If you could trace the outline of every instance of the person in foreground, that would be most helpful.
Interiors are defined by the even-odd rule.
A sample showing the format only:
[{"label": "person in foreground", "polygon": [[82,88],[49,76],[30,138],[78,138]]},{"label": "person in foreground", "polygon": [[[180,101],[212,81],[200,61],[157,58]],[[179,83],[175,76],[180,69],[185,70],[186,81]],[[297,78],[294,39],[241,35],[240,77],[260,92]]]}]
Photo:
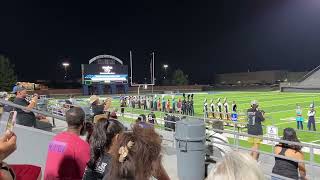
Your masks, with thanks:
[{"label": "person in foreground", "polygon": [[251,102],[251,108],[247,110],[248,124],[248,134],[251,135],[257,136],[261,136],[261,138],[259,137],[250,137],[248,138],[248,142],[251,144],[252,148],[251,156],[256,160],[258,161],[259,157],[259,152],[260,145],[262,141],[263,131],[262,125],[261,123],[265,120],[264,115],[264,111],[258,109],[259,105],[257,101],[255,100]]},{"label": "person in foreground", "polygon": [[108,177],[104,178],[106,180],[148,180],[153,177],[159,180],[169,180],[169,178],[161,163],[161,141],[160,137],[153,128],[142,128],[138,126],[133,126],[133,131],[127,131],[120,134],[116,142],[112,145],[111,149],[112,159],[112,166],[110,171]]},{"label": "person in foreground", "polygon": [[78,180],[82,179],[86,165],[90,158],[90,148],[88,143],[80,138],[80,135],[83,135],[84,128],[85,112],[80,108],[78,107],[74,107],[66,112],[66,119],[68,126],[67,132],[63,132],[55,136],[49,144],[48,152],[45,171],[44,175],[44,179],[46,180],[67,179]]},{"label": "person in foreground", "polygon": [[113,119],[108,119],[104,118],[99,120],[95,125],[90,141],[91,152],[91,156],[90,160],[87,164],[83,178],[83,180],[100,180],[104,178],[108,173],[111,167],[111,162],[112,158],[110,153],[110,146],[117,140],[118,134],[124,130],[124,126],[118,121]]},{"label": "person in foreground", "polygon": [[7,131],[4,135],[0,137],[0,166],[1,164],[0,171],[0,179],[7,180],[11,180],[15,179],[15,174],[13,170],[5,163],[3,161],[11,154],[15,151],[17,147],[16,144],[17,137],[16,136],[13,132]]},{"label": "person in foreground", "polygon": [[[275,164],[273,168],[272,173],[285,177],[295,179],[299,179],[299,173],[300,175],[300,179],[306,179],[306,171],[305,166],[303,162],[298,162],[282,158],[276,157],[275,158]],[[285,157],[297,160],[303,161],[304,159],[304,155],[302,151],[301,150],[302,147],[297,145],[291,145],[284,143],[279,143],[279,144],[275,146],[274,153],[277,155],[285,156]],[[291,128],[286,128],[283,132],[283,136],[282,140],[290,141],[295,142],[300,142],[297,137],[295,130]],[[281,177],[272,177],[273,180],[281,180]]]},{"label": "person in foreground", "polygon": [[238,152],[239,151],[233,151],[225,156],[223,160],[216,165],[215,169],[211,170],[210,174],[208,175],[207,180],[264,180],[265,178],[262,172],[257,163],[250,155]]}]

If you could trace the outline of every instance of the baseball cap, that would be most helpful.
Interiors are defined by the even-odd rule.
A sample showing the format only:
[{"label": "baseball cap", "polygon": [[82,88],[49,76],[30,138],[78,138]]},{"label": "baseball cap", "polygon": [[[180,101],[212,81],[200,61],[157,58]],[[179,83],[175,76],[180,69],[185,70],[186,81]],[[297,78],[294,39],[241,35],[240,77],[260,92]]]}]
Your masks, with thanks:
[{"label": "baseball cap", "polygon": [[253,100],[252,102],[251,100],[251,105],[259,105],[257,100]]},{"label": "baseball cap", "polygon": [[27,89],[22,86],[15,86],[13,89],[12,93],[14,93],[14,94],[21,91],[25,90]]},{"label": "baseball cap", "polygon": [[100,98],[98,97],[100,96],[92,95],[89,100],[90,104],[91,104]]}]

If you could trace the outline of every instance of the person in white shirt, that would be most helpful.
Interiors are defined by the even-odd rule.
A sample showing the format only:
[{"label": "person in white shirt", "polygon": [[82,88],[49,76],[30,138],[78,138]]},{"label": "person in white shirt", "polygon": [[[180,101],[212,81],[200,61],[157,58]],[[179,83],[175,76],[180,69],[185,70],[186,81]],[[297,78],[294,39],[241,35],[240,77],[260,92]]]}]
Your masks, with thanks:
[{"label": "person in white shirt", "polygon": [[203,109],[205,117],[206,118],[208,118],[208,106],[207,99],[205,99],[204,102]]},{"label": "person in white shirt", "polygon": [[309,109],[307,116],[308,114],[308,127],[309,131],[311,130],[311,126],[312,126],[312,130],[315,131],[316,131],[315,122],[315,117],[316,111],[314,109],[314,105],[312,104],[310,104],[310,111]]}]

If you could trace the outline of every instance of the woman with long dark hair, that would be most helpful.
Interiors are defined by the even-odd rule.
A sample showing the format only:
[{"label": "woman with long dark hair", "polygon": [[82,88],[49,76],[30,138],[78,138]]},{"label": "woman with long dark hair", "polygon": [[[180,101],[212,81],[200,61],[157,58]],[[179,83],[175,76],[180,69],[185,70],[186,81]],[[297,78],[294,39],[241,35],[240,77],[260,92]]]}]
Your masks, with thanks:
[{"label": "woman with long dark hair", "polygon": [[91,150],[90,151],[91,155],[90,156],[90,160],[87,164],[87,166],[82,180],[99,180],[103,179],[108,172],[111,167],[111,162],[112,158],[109,152],[110,147],[116,140],[117,135],[123,131],[124,127],[119,121],[112,119],[108,119],[104,118],[99,120],[95,125],[93,132],[90,139],[90,146]]},{"label": "woman with long dark hair", "polygon": [[148,180],[153,177],[159,180],[168,180],[170,179],[163,167],[161,163],[162,156],[161,155],[161,137],[157,134],[153,128],[144,128],[137,126],[133,126],[132,131],[128,131],[121,133],[118,137],[116,142],[112,146],[110,152],[112,155],[112,167],[109,172],[110,174],[104,179],[121,180]]},{"label": "woman with long dark hair", "polygon": [[[299,173],[301,179],[306,179],[306,171],[305,166],[303,162],[298,162],[278,157],[275,157],[275,164],[273,168],[272,173],[275,174],[288,178],[297,179],[299,179]],[[302,151],[301,152],[302,147],[301,146],[283,143],[280,143],[276,146],[274,151],[276,155],[280,155],[293,159],[300,161],[304,161],[304,155]],[[291,128],[286,128],[283,132],[283,136],[282,140],[296,142],[300,142],[297,137],[295,130]],[[276,177],[272,177],[273,180],[277,180],[282,178]]]}]

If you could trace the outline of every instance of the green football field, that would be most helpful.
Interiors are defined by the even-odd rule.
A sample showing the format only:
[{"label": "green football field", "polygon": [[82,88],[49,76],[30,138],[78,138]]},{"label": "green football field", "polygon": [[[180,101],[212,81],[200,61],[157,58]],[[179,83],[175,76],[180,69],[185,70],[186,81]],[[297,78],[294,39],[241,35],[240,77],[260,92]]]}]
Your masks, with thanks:
[{"label": "green football field", "polygon": [[[300,141],[305,142],[311,143],[320,144],[320,132],[307,132],[307,112],[311,103],[315,102],[316,111],[320,109],[320,93],[287,93],[271,91],[267,92],[232,92],[211,92],[195,94],[194,99],[195,116],[203,117],[203,104],[205,97],[208,101],[208,106],[210,106],[211,100],[212,98],[216,103],[218,98],[221,98],[221,102],[226,97],[231,108],[232,101],[236,101],[238,108],[239,114],[245,114],[246,110],[250,107],[250,102],[253,100],[257,100],[259,103],[259,109],[265,111],[266,120],[263,124],[265,128],[269,125],[273,125],[279,128],[279,136],[282,136],[282,132],[284,128],[291,127],[296,129],[295,113],[296,105],[299,104],[303,110],[304,124],[304,131],[298,131],[297,133]],[[126,112],[131,112],[136,114],[147,113],[142,110],[134,109],[127,109]],[[319,120],[316,113],[316,126],[317,130],[320,130],[320,123],[317,123]],[[156,112],[157,117],[163,116],[163,113]],[[113,105],[116,106],[119,101],[114,100]],[[171,95],[167,95],[169,96],[165,96],[166,99],[171,99]],[[175,95],[175,100],[182,96]],[[320,110],[318,115],[320,118]],[[161,98],[161,95],[156,96]],[[266,133],[266,128],[263,132]]]}]

